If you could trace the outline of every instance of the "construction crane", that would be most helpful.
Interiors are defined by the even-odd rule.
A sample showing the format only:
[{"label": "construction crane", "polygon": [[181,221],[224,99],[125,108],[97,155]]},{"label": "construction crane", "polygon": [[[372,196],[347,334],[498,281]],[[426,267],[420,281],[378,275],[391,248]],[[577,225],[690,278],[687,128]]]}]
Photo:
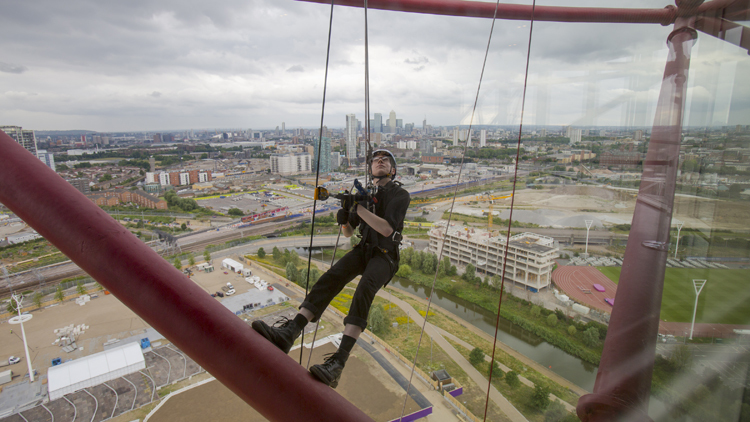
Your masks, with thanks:
[{"label": "construction crane", "polygon": [[490,196],[485,200],[489,202],[488,217],[488,234],[492,234],[493,216],[493,207],[496,200],[501,199],[505,199],[509,198],[513,196],[513,194],[509,195],[503,196]]}]

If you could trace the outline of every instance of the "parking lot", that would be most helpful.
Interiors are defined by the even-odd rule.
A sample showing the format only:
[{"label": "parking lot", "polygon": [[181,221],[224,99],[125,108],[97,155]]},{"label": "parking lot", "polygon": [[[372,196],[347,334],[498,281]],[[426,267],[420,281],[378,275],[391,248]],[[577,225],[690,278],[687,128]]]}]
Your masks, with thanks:
[{"label": "parking lot", "polygon": [[99,422],[121,414],[149,403],[158,398],[156,390],[161,387],[203,372],[205,371],[194,361],[170,343],[144,353],[147,369],[69,394],[61,398],[3,418],[0,422],[34,422],[71,421],[75,420]]}]

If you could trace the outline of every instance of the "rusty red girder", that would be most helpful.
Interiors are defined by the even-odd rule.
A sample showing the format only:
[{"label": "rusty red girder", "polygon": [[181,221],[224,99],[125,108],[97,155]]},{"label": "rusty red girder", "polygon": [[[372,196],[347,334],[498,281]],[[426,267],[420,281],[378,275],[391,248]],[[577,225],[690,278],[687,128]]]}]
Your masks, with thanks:
[{"label": "rusty red girder", "polygon": [[648,150],[643,165],[643,172],[617,290],[616,303],[613,309],[593,393],[580,398],[577,407],[578,416],[585,422],[638,421],[651,421],[647,415],[662,297],[665,268],[668,251],[682,129],[682,123],[691,50],[697,32],[692,28],[695,18],[678,18],[675,24],[676,29],[668,36],[669,51]]},{"label": "rusty red girder", "polygon": [[0,130],[0,201],[105,287],[127,306],[265,417],[273,421],[372,421],[369,417],[330,388],[316,380],[302,367],[255,332],[246,324],[127,230],[86,197],[6,134]]},{"label": "rusty red girder", "polygon": [[[642,23],[668,25],[674,22],[677,15],[677,10],[675,6],[670,5],[664,8],[655,9],[611,8],[536,6],[534,10],[534,21],[621,23]],[[415,13],[456,16],[484,18],[492,18],[495,12],[496,2],[489,2],[454,0],[367,0],[368,9],[386,10]],[[502,3],[498,5],[497,18],[511,20],[530,20],[532,5],[506,4]],[[363,7],[363,0],[335,0],[336,5],[355,7]],[[325,0],[297,0],[307,2],[327,4],[332,2]]]}]

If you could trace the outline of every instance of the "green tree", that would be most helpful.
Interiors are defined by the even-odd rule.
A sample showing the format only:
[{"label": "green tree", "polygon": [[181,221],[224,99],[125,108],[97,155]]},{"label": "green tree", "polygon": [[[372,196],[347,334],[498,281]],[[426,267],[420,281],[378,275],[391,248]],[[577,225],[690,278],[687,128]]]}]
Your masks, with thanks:
[{"label": "green tree", "polygon": [[295,265],[299,265],[301,262],[301,260],[298,253],[295,250],[291,250],[289,254],[289,260]]},{"label": "green tree", "polygon": [[13,299],[9,300],[6,306],[6,311],[11,314],[15,314],[19,311],[17,311],[16,303]]},{"label": "green tree", "polygon": [[188,262],[191,267],[195,265],[195,259],[192,254],[189,257]]},{"label": "green tree", "polygon": [[374,334],[379,335],[385,332],[389,326],[389,322],[387,313],[384,308],[381,304],[374,304],[370,309],[368,320],[368,324],[369,328]]},{"label": "green tree", "polygon": [[397,276],[407,278],[411,276],[412,272],[412,270],[410,266],[406,264],[401,264],[403,265],[400,265],[398,270],[396,274]]},{"label": "green tree", "polygon": [[205,261],[208,262],[211,260],[211,256],[209,251],[207,250],[205,250],[203,254]]},{"label": "green tree", "polygon": [[440,265],[441,269],[441,275],[446,275],[450,274],[451,264],[449,257],[445,256],[442,260]]},{"label": "green tree", "polygon": [[675,349],[671,356],[669,357],[669,361],[676,370],[681,371],[688,369],[692,366],[693,357],[689,347],[686,345],[678,345]]},{"label": "green tree", "polygon": [[286,264],[285,270],[286,274],[286,278],[293,282],[297,282],[299,278],[299,272],[297,268],[293,263],[290,262]]},{"label": "green tree", "polygon": [[540,383],[536,383],[534,388],[534,392],[532,393],[531,402],[532,407],[540,411],[544,411],[548,407],[550,403],[549,394],[550,393],[549,388],[545,386]]},{"label": "green tree", "polygon": [[228,215],[236,217],[242,217],[244,214],[242,210],[238,208],[230,208],[228,211]]},{"label": "green tree", "polygon": [[493,377],[499,378],[498,377],[503,377],[503,373],[501,369],[497,360],[493,360],[492,363],[492,371]]},{"label": "green tree", "polygon": [[204,153],[200,155],[200,159],[206,159],[208,158],[208,154],[206,153]]},{"label": "green tree", "polygon": [[540,307],[536,305],[532,305],[531,311],[530,312],[532,316],[537,317],[541,314],[541,309]]},{"label": "green tree", "polygon": [[599,343],[599,331],[594,327],[590,327],[583,332],[583,340],[586,345],[590,347],[596,347]]},{"label": "green tree", "polygon": [[272,251],[272,256],[275,262],[281,262],[282,258],[283,258],[283,254],[279,249],[278,247],[274,246],[273,250]]},{"label": "green tree", "polygon": [[423,259],[422,270],[425,274],[434,274],[436,270],[437,262],[437,258],[434,254],[426,253]]},{"label": "green tree", "polygon": [[509,388],[513,389],[517,388],[520,384],[520,381],[516,372],[512,370],[505,374],[504,381],[505,379],[506,384],[508,384]]},{"label": "green tree", "polygon": [[262,259],[266,256],[266,253],[263,247],[260,247],[257,252],[257,256]]},{"label": "green tree", "polygon": [[571,325],[567,327],[567,331],[569,334],[569,335],[573,336],[575,335],[577,331],[575,326],[573,325]]},{"label": "green tree", "polygon": [[476,269],[474,265],[472,264],[467,264],[466,269],[463,275],[462,276],[463,279],[469,282],[473,282],[475,280],[476,274]]},{"label": "green tree", "polygon": [[558,400],[554,400],[556,401],[551,402],[544,415],[544,422],[562,422],[568,413],[563,404]]},{"label": "green tree", "polygon": [[43,296],[40,292],[36,292],[33,297],[33,303],[39,308],[41,308],[42,304]]},{"label": "green tree", "polygon": [[76,288],[77,293],[80,295],[82,295],[86,293],[86,290],[82,281],[78,281]]},{"label": "green tree", "polygon": [[65,297],[65,296],[62,284],[58,284],[56,290],[54,297],[54,298],[60,302],[63,302]]},{"label": "green tree", "polygon": [[480,348],[476,347],[470,352],[469,359],[471,364],[476,366],[484,361],[485,354],[484,353]]},{"label": "green tree", "polygon": [[186,223],[182,223],[180,227],[180,229],[184,231],[187,230],[187,226]]},{"label": "green tree", "polygon": [[551,314],[547,317],[546,321],[549,326],[554,327],[557,325],[558,321],[557,317],[555,314]]},{"label": "green tree", "polygon": [[450,271],[449,274],[451,276],[456,276],[457,274],[457,267],[455,265],[451,265]]},{"label": "green tree", "polygon": [[175,257],[173,264],[174,264],[175,268],[179,269],[177,270],[181,269],[182,265],[181,260],[180,261],[179,257]]}]

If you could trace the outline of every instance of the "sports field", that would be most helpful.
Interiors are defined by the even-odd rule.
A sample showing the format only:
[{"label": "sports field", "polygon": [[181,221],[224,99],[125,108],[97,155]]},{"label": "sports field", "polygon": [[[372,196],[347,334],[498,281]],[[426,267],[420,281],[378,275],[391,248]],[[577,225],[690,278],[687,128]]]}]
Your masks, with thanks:
[{"label": "sports field", "polygon": [[[696,316],[696,323],[712,323],[750,325],[750,307],[748,303],[750,299],[750,270],[742,269],[689,269],[667,268],[665,274],[664,288],[660,318],[665,321],[676,322],[691,322],[695,301],[695,291],[692,283],[692,279],[703,279],[708,280],[700,295]],[[618,284],[621,267],[597,267],[601,272]]]}]

